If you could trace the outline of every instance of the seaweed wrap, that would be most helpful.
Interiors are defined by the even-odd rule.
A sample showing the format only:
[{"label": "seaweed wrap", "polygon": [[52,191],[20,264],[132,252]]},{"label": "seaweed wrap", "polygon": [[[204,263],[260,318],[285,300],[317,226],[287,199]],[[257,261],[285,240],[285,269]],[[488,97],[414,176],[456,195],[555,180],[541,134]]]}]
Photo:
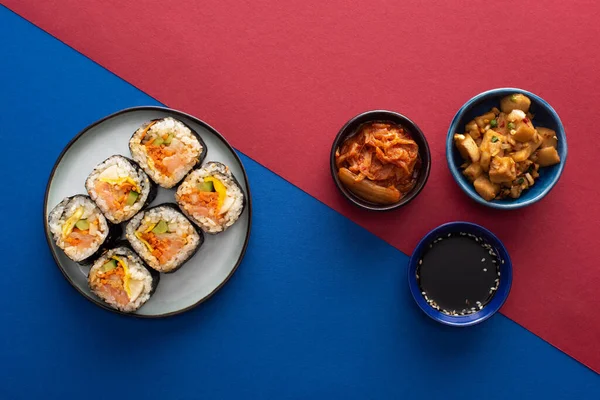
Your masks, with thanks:
[{"label": "seaweed wrap", "polygon": [[92,292],[111,308],[124,312],[133,312],[137,310],[147,302],[155,291],[160,279],[160,274],[153,270],[149,270],[139,256],[126,245],[122,245],[105,251],[93,264],[88,274],[88,284]]},{"label": "seaweed wrap", "polygon": [[174,272],[193,256],[202,244],[204,240],[202,232],[196,229],[192,223],[177,209],[176,205],[167,203],[147,209],[139,213],[126,224],[126,238],[137,253],[147,264],[151,268],[159,272],[168,273]]},{"label": "seaweed wrap", "polygon": [[50,211],[48,218],[48,226],[55,244],[72,260],[84,265],[90,263],[98,255],[99,251],[114,243],[121,234],[121,228],[109,223],[95,203],[86,195],[76,195],[64,199]]},{"label": "seaweed wrap", "polygon": [[113,155],[96,166],[85,182],[87,192],[109,221],[116,224],[129,220],[156,197],[157,189],[156,185],[150,180],[148,176],[134,161],[119,155]]},{"label": "seaweed wrap", "polygon": [[227,166],[218,162],[209,162],[202,167],[191,172],[179,186],[175,195],[176,200],[182,212],[193,222],[205,232],[211,234],[216,234],[224,231],[235,223],[239,218],[245,206],[245,196],[239,184]]},{"label": "seaweed wrap", "polygon": [[144,170],[154,182],[165,188],[171,188],[178,184],[186,175],[190,171],[204,159],[207,150],[205,144],[197,133],[184,123],[171,117],[153,120],[145,124],[134,133],[129,142],[129,147],[133,158]]}]

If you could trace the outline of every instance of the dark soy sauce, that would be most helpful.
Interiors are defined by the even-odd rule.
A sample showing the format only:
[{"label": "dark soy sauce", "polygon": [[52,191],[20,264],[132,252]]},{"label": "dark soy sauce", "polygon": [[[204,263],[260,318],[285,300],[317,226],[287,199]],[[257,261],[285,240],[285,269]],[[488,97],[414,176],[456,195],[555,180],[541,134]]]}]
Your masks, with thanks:
[{"label": "dark soy sauce", "polygon": [[448,315],[467,315],[481,310],[492,298],[498,288],[500,276],[499,265],[502,261],[498,257],[491,245],[485,243],[483,239],[467,233],[453,233],[436,239],[426,248],[417,268],[417,278],[422,294],[431,306]]}]

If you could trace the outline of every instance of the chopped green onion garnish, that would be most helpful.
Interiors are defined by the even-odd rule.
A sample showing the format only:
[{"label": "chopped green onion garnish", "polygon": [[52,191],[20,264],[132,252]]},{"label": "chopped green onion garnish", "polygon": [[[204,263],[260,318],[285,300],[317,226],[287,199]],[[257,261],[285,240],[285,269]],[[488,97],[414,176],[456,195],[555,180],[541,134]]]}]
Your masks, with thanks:
[{"label": "chopped green onion garnish", "polygon": [[492,127],[496,127],[497,125],[497,121],[496,119],[492,119],[490,122],[490,126]]},{"label": "chopped green onion garnish", "polygon": [[524,182],[524,178],[520,178],[517,182],[518,184],[522,184]]},{"label": "chopped green onion garnish", "polygon": [[494,136],[493,136],[491,140],[492,143],[495,143],[499,140],[498,137]]},{"label": "chopped green onion garnish", "polygon": [[517,100],[517,96],[518,95],[514,94],[510,97],[510,99],[512,102],[516,102]]},{"label": "chopped green onion garnish", "polygon": [[514,123],[510,122],[508,124],[508,128],[510,129],[514,129],[515,127]]}]

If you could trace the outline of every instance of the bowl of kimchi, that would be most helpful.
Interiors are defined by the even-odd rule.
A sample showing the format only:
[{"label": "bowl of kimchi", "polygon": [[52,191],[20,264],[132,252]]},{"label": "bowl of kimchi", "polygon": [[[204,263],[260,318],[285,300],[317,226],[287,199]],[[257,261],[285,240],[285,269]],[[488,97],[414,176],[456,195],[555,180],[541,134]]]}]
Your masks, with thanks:
[{"label": "bowl of kimchi", "polygon": [[399,208],[413,200],[421,191],[425,185],[429,176],[431,164],[430,150],[424,134],[416,124],[404,115],[395,112],[383,110],[366,111],[354,117],[341,128],[333,143],[330,158],[330,165],[332,177],[340,193],[353,204],[361,208],[374,211],[387,211]]}]

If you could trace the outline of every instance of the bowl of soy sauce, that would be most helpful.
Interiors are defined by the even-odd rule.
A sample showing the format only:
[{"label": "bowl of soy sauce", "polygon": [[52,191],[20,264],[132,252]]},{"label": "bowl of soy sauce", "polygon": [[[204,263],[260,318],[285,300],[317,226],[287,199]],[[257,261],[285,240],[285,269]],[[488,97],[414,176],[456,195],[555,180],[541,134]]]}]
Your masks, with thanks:
[{"label": "bowl of soy sauce", "polygon": [[479,225],[467,222],[452,222],[440,226],[429,232],[418,244],[409,261],[408,276],[409,288],[416,303],[426,315],[443,324],[454,326],[471,326],[486,320],[499,310],[508,297],[512,282],[512,264],[508,253],[504,245],[493,233]]}]

